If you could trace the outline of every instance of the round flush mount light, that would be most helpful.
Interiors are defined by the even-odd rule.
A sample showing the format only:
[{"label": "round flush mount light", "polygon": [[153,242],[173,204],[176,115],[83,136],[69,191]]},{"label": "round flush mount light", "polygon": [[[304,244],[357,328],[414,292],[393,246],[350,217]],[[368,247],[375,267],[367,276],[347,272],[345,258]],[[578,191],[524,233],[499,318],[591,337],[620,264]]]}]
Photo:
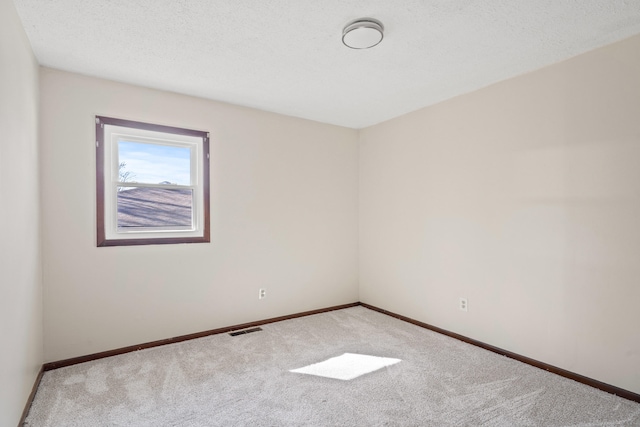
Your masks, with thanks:
[{"label": "round flush mount light", "polygon": [[383,37],[384,28],[381,22],[372,18],[361,18],[351,22],[344,27],[342,39],[344,45],[353,49],[367,49],[377,45],[382,41]]}]

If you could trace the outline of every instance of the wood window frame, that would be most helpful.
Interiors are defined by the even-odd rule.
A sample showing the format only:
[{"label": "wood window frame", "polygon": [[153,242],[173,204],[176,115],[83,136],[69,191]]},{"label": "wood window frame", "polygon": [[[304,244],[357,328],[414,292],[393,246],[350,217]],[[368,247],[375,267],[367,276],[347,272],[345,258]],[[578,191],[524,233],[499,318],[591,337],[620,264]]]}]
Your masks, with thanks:
[{"label": "wood window frame", "polygon": [[[169,244],[198,243],[210,243],[210,149],[208,132],[115,118],[95,115],[96,146],[96,171],[97,247]],[[200,160],[202,165],[202,172],[200,176],[203,195],[202,201],[203,205],[202,223],[201,227],[202,231],[201,236],[185,237],[163,237],[159,235],[147,235],[143,237],[120,239],[113,239],[107,238],[105,216],[106,203],[105,198],[106,172],[111,165],[105,165],[105,150],[108,145],[105,141],[104,125],[109,125],[170,134],[192,136],[202,139],[202,156]]]}]

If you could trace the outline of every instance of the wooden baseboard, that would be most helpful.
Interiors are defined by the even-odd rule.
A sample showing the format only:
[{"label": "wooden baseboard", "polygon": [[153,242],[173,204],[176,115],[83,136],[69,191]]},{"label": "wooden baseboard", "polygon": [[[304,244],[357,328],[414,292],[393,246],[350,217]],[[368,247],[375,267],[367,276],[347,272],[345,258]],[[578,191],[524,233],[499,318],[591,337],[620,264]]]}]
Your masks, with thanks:
[{"label": "wooden baseboard", "polygon": [[101,352],[58,361],[45,363],[43,366],[44,371],[47,371],[77,364],[131,352],[154,347],[180,342],[233,331],[301,317],[358,306],[360,302],[355,302],[348,304],[340,305],[283,316],[231,326],[165,339]]},{"label": "wooden baseboard", "polygon": [[462,341],[482,348],[544,370],[615,395],[640,403],[640,394],[635,393],[582,375],[567,370],[509,351],[472,339],[462,335],[439,328],[426,323],[361,302],[360,305],[367,308],[390,316],[398,319]]},{"label": "wooden baseboard", "polygon": [[140,350],[179,342],[263,325],[276,322],[358,306],[364,307],[421,327],[459,340],[547,371],[618,396],[640,403],[640,394],[629,391],[576,373],[479,341],[396,313],[361,302],[356,302],[315,310],[309,311],[226,327],[135,345],[44,364],[36,380],[34,387],[27,403],[19,427],[23,424],[42,376],[43,372],[59,368],[117,355]]},{"label": "wooden baseboard", "polygon": [[24,424],[27,416],[30,410],[31,406],[44,373],[44,369],[45,368],[41,367],[35,380],[30,394],[23,410],[22,415],[18,424],[18,427],[22,427]]}]

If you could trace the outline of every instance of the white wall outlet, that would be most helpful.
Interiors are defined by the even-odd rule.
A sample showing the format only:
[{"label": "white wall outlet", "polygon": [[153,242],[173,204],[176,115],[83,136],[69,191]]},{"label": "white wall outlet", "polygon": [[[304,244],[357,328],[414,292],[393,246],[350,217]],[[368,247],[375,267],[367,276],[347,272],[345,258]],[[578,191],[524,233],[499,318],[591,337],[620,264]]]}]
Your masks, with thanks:
[{"label": "white wall outlet", "polygon": [[466,312],[467,310],[468,312],[468,302],[466,298],[462,298],[462,296],[459,300],[459,309]]},{"label": "white wall outlet", "polygon": [[266,298],[266,289],[261,289],[263,288],[259,289],[259,299],[263,299]]}]

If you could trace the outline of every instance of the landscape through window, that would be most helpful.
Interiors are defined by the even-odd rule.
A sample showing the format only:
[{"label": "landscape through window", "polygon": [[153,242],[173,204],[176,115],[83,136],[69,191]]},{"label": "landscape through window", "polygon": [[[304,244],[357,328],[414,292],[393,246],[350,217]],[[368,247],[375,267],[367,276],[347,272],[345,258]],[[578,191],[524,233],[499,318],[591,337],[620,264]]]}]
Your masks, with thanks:
[{"label": "landscape through window", "polygon": [[[119,185],[117,191],[117,226],[119,230],[135,227],[152,227],[158,229],[192,229],[194,220],[193,215],[193,190],[182,186],[192,186],[191,162],[192,149],[185,147],[122,140],[118,142],[118,179]],[[151,184],[154,186],[132,186],[135,184]]]}]

